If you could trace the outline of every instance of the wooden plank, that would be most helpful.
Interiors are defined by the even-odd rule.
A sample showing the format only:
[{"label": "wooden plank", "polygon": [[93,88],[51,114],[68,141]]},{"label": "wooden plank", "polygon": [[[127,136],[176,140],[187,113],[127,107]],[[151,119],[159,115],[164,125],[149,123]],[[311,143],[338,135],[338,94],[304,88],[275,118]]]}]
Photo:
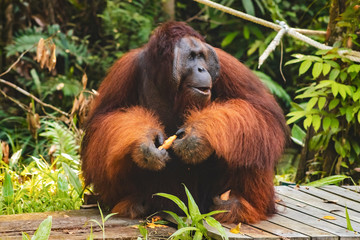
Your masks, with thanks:
[{"label": "wooden plank", "polygon": [[[230,232],[228,228],[224,227],[226,233],[229,239],[230,240],[235,240],[244,239],[251,240],[254,239],[250,237],[243,234],[235,234],[231,232]],[[205,223],[205,226],[208,231],[209,236],[213,239],[220,240],[222,240],[222,238],[216,229],[212,227]]]},{"label": "wooden plank", "polygon": [[252,224],[250,225],[261,230],[266,231],[274,235],[279,236],[282,238],[280,239],[300,240],[310,240],[310,237],[295,231],[288,228],[283,227],[277,224],[275,224],[269,221],[261,221],[261,222],[254,224]]},{"label": "wooden plank", "polygon": [[323,190],[318,188],[312,187],[308,187],[304,188],[300,188],[299,190],[307,193],[317,197],[325,200],[336,201],[336,205],[337,204],[344,207],[347,206],[348,209],[351,209],[355,211],[359,211],[360,207],[360,203],[346,198],[329,192]]},{"label": "wooden plank", "polygon": [[[286,196],[301,202],[306,203],[310,205],[329,212],[335,214],[335,215],[344,217],[345,215],[345,211],[344,207],[334,203],[325,203],[322,199],[309,194],[302,191],[296,190],[294,188],[285,186],[277,186],[275,189],[276,193],[282,195]],[[360,223],[360,213],[351,209],[348,209],[348,212],[351,217],[351,220]],[[305,187],[301,187],[299,188],[303,188]]]},{"label": "wooden plank", "polygon": [[[25,232],[32,236],[40,223],[49,216],[52,216],[52,227],[50,239],[85,239],[90,235],[91,229],[91,224],[93,227],[93,234],[95,239],[102,239],[102,230],[94,223],[90,223],[89,220],[92,219],[102,222],[98,209],[88,209],[84,210],[77,210],[57,212],[35,213],[8,215],[0,216],[0,239],[21,239],[21,233]],[[136,239],[140,235],[139,230],[131,226],[139,224],[139,220],[126,219],[113,216],[105,222],[106,230],[106,239]],[[176,230],[172,228],[158,228],[154,230],[149,230],[149,235],[160,235],[167,237]]]},{"label": "wooden plank", "polygon": [[345,186],[345,185],[341,187],[348,189],[349,189],[358,193],[360,193],[360,186]]},{"label": "wooden plank", "polygon": [[[320,188],[320,189],[343,197],[354,201],[360,203],[360,193],[358,193],[349,189],[344,188],[332,185],[327,185],[329,186],[324,186]],[[359,210],[360,212],[360,209]]]},{"label": "wooden plank", "polygon": [[[319,221],[326,221],[335,224],[340,227],[347,228],[346,218],[342,216],[338,216],[321,209],[312,206],[302,202],[289,198],[286,196],[280,195],[281,200],[278,204],[278,210],[280,213],[286,210],[283,208],[290,208],[302,213],[308,214],[315,217],[319,219]],[[352,227],[353,227],[355,231],[360,232],[360,223],[354,222],[352,222]],[[334,220],[327,220],[322,218],[325,216],[330,216],[328,215],[333,216],[337,218]],[[282,207],[279,206],[280,204]]]},{"label": "wooden plank", "polygon": [[311,237],[311,239],[332,240],[338,240],[338,237],[335,235],[330,233],[313,227],[302,223],[298,221],[290,219],[290,218],[279,215],[274,215],[274,216],[268,219],[268,221],[277,224],[286,228],[291,229],[298,232]]},{"label": "wooden plank", "polygon": [[[280,239],[280,237],[269,233],[262,230],[258,229],[246,224],[241,224],[241,226],[240,231],[242,235],[245,235],[250,237],[255,240],[276,240]],[[236,224],[226,224],[226,223],[222,225],[228,229],[231,229],[236,227]]]},{"label": "wooden plank", "polygon": [[283,211],[279,211],[278,214],[280,215],[296,221],[303,224],[325,231],[339,237],[342,239],[358,239],[359,235],[354,232],[350,231],[343,227],[341,227],[332,223],[309,215],[295,210],[290,208],[284,208]]}]

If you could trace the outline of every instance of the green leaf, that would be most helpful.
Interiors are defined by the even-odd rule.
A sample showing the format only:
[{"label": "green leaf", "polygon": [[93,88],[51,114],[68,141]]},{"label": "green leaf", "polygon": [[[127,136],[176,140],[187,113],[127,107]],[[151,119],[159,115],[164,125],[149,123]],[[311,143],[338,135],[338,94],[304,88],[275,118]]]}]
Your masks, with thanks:
[{"label": "green leaf", "polygon": [[316,104],[318,100],[318,97],[312,97],[307,104],[306,109],[308,111],[310,111]]},{"label": "green leaf", "polygon": [[328,55],[324,55],[323,58],[324,59],[335,59],[339,57],[339,55],[335,54],[326,54]]},{"label": "green leaf", "polygon": [[190,192],[185,185],[184,186],[188,200],[189,213],[192,219],[194,219],[201,215],[201,214],[197,205],[193,197]]},{"label": "green leaf", "polygon": [[22,149],[21,149],[17,151],[11,156],[11,157],[9,161],[9,165],[11,169],[12,168],[13,169],[16,165],[20,158],[21,157]]},{"label": "green leaf", "polygon": [[330,101],[329,105],[328,109],[329,107],[329,111],[331,111],[333,109],[339,104],[340,100],[338,99],[334,99]]},{"label": "green leaf", "polygon": [[60,194],[60,197],[65,197],[68,190],[68,182],[65,176],[61,173],[59,173],[58,176],[57,182],[58,194]]},{"label": "green leaf", "polygon": [[351,142],[352,148],[355,152],[357,156],[360,155],[360,145],[355,141],[353,141]]},{"label": "green leaf", "polygon": [[346,72],[341,72],[340,74],[340,78],[343,83],[346,79],[348,75]]},{"label": "green leaf", "polygon": [[336,62],[332,60],[324,60],[325,63],[328,64],[332,67],[336,69],[340,69],[340,65]]},{"label": "green leaf", "polygon": [[358,89],[353,95],[353,99],[354,101],[358,101],[360,98],[360,88],[358,88]]},{"label": "green leaf", "polygon": [[319,82],[320,83],[316,85],[315,88],[316,89],[325,88],[323,87],[328,87],[328,86],[333,84],[334,82],[335,81],[327,80],[323,80]]},{"label": "green leaf", "polygon": [[252,2],[253,1],[246,0],[242,0],[242,3],[247,14],[254,16],[255,16],[255,11],[254,6]]},{"label": "green leaf", "polygon": [[347,206],[345,206],[346,221],[347,223],[347,230],[352,231],[354,231],[353,227],[352,227],[350,218],[348,212]]},{"label": "green leaf", "polygon": [[11,202],[14,195],[13,183],[12,182],[11,176],[7,171],[5,174],[5,178],[3,183],[2,192],[4,198],[7,203]]},{"label": "green leaf", "polygon": [[318,106],[320,110],[322,110],[326,102],[326,98],[324,97],[320,97],[318,101]]},{"label": "green leaf", "polygon": [[70,183],[74,188],[77,193],[81,196],[83,191],[82,185],[78,175],[69,167],[69,165],[64,162],[62,162],[62,166],[66,175],[68,178]]},{"label": "green leaf", "polygon": [[245,25],[243,29],[243,35],[245,39],[249,39],[250,35],[250,31],[248,27],[248,25]]},{"label": "green leaf", "polygon": [[335,82],[332,84],[332,85],[331,89],[334,96],[335,97],[336,97],[339,91],[339,84]]},{"label": "green leaf", "polygon": [[157,193],[153,195],[158,196],[159,196],[167,198],[172,201],[185,213],[188,218],[190,218],[189,211],[188,213],[188,208],[186,206],[184,202],[183,202],[177,197],[171,194],[163,193]]},{"label": "green leaf", "polygon": [[233,32],[226,35],[226,36],[221,43],[221,47],[223,48],[227,46],[232,43],[232,42],[239,33],[240,32]]},{"label": "green leaf", "polygon": [[39,226],[34,235],[32,238],[32,240],[48,240],[48,239],[50,235],[52,223],[52,216],[49,216],[48,218],[43,221],[42,222]]},{"label": "green leaf", "polygon": [[[138,225],[138,227],[140,234],[145,238],[143,239],[148,239],[148,232],[147,228],[141,225]],[[141,240],[141,238],[139,239]]]},{"label": "green leaf", "polygon": [[322,68],[323,74],[325,76],[330,72],[331,68],[331,67],[328,63],[324,63],[323,66],[323,70]]},{"label": "green leaf", "polygon": [[312,122],[312,115],[307,115],[306,119],[304,120],[303,125],[305,129],[309,129],[307,128],[310,127]]},{"label": "green leaf", "polygon": [[209,216],[205,218],[205,220],[210,226],[215,228],[220,234],[222,238],[223,239],[228,240],[227,234],[226,234],[225,230],[219,222],[213,218]]},{"label": "green leaf", "polygon": [[285,66],[296,63],[304,61],[304,58],[300,58],[298,59],[294,59],[290,60],[285,63]]},{"label": "green leaf", "polygon": [[326,177],[316,181],[311,182],[307,184],[306,185],[306,186],[319,187],[332,184],[337,184],[344,180],[345,179],[349,178],[348,176],[344,175],[334,175],[332,176]]},{"label": "green leaf", "polygon": [[349,124],[353,118],[353,108],[352,106],[348,106],[346,109],[346,119]]},{"label": "green leaf", "polygon": [[193,239],[194,240],[202,240],[203,236],[202,232],[200,231],[196,231],[194,236]]},{"label": "green leaf", "polygon": [[170,236],[169,239],[173,239],[172,238],[180,235],[187,232],[194,231],[198,231],[198,228],[192,227],[186,227],[179,229]]},{"label": "green leaf", "polygon": [[338,76],[340,72],[340,70],[338,69],[335,69],[331,70],[329,77],[330,80],[336,80],[336,79]]},{"label": "green leaf", "polygon": [[342,158],[346,157],[346,152],[344,148],[339,141],[335,141],[335,149],[338,154],[342,157],[344,157]]},{"label": "green leaf", "polygon": [[344,101],[345,99],[347,94],[345,93],[347,92],[346,89],[347,86],[346,86],[342,84],[337,84],[338,86],[338,90]]},{"label": "green leaf", "polygon": [[303,74],[311,67],[312,63],[313,62],[309,60],[305,60],[300,66],[299,71],[299,76]]},{"label": "green leaf", "polygon": [[291,131],[291,137],[293,141],[297,144],[301,146],[304,146],[304,141],[306,134],[306,132],[298,126],[299,125],[294,124]]},{"label": "green leaf", "polygon": [[360,69],[360,65],[357,64],[353,64],[349,66],[347,70],[348,73],[352,72],[359,73]]},{"label": "green leaf", "polygon": [[22,240],[30,240],[31,239],[28,233],[22,232]]},{"label": "green leaf", "polygon": [[323,63],[321,62],[316,62],[313,67],[312,72],[313,78],[315,79],[319,77],[323,69]]},{"label": "green leaf", "polygon": [[339,120],[335,118],[332,118],[331,121],[331,127],[333,130],[337,130],[339,127]]},{"label": "green leaf", "polygon": [[316,133],[319,129],[321,125],[321,119],[319,115],[313,115],[312,120],[312,124],[314,128],[314,129]]},{"label": "green leaf", "polygon": [[323,120],[323,127],[324,131],[328,130],[331,124],[331,118],[327,117],[326,116]]},{"label": "green leaf", "polygon": [[186,224],[181,217],[180,217],[175,213],[171,211],[162,211],[168,214],[172,217],[173,217],[176,222],[177,222],[178,226],[178,228],[181,228],[186,227]]},{"label": "green leaf", "polygon": [[305,111],[301,111],[305,114],[302,114],[296,115],[287,120],[287,123],[288,125],[295,122],[300,119],[304,117],[306,113]]}]

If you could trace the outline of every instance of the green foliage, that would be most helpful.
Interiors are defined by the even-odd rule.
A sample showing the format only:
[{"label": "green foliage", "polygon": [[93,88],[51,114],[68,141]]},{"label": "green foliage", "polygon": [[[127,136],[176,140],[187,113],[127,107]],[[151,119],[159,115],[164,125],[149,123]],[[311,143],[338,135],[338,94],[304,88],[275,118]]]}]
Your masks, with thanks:
[{"label": "green foliage", "polygon": [[228,239],[225,231],[221,224],[212,217],[210,216],[226,211],[213,211],[209,213],[205,214],[201,214],[197,205],[194,199],[189,191],[185,185],[184,186],[188,200],[188,206],[177,197],[173,195],[165,193],[158,193],[154,195],[164,197],[172,201],[185,213],[186,217],[182,218],[175,213],[170,211],[163,211],[169,214],[176,221],[178,225],[178,230],[170,236],[170,239],[180,239],[184,240],[189,239],[204,239],[202,238],[210,239],[207,233],[207,230],[204,225],[204,221],[209,225],[217,230],[220,234],[223,239]]},{"label": "green foliage", "polygon": [[71,131],[62,124],[57,122],[46,121],[42,122],[46,125],[45,131],[39,134],[39,135],[48,139],[50,144],[55,146],[56,148],[54,155],[56,157],[62,154],[66,154],[68,159],[70,160],[72,165],[77,169],[80,167],[79,158],[80,160],[79,151],[79,145],[73,132]]},{"label": "green foliage", "polygon": [[98,16],[102,18],[105,34],[112,37],[116,51],[115,54],[118,57],[125,51],[136,48],[145,43],[146,43],[152,30],[157,26],[154,23],[154,18],[160,14],[161,6],[161,0],[151,1],[147,0],[127,1],[116,0],[114,1],[107,1],[107,5],[103,13]]},{"label": "green foliage", "polygon": [[[311,128],[316,132],[310,142],[309,147],[320,154],[329,148],[333,148],[337,155],[334,164],[335,168],[333,171],[338,174],[342,173],[351,173],[351,169],[360,163],[360,147],[359,143],[360,137],[357,130],[360,126],[360,76],[359,78],[360,65],[339,56],[337,52],[340,49],[335,49],[331,51],[325,50],[316,51],[316,56],[311,56],[297,55],[297,59],[291,60],[286,64],[300,63],[299,75],[305,75],[310,69],[312,81],[309,85],[298,90],[296,98],[302,101],[302,105],[292,103],[293,109],[288,115],[288,124],[296,123],[303,119],[303,126],[306,130]],[[321,162],[321,157],[317,159]]]},{"label": "green foliage", "polygon": [[287,92],[283,89],[283,87],[276,82],[269,76],[262,72],[258,71],[253,71],[266,86],[268,87],[269,91],[284,102],[286,106],[289,106],[291,102],[291,98]]},{"label": "green foliage", "polygon": [[[82,203],[82,185],[79,176],[79,169],[74,169],[67,166],[67,170],[61,166],[66,166],[65,160],[69,160],[62,156],[58,156],[55,160],[53,164],[49,165],[43,158],[32,157],[33,161],[28,165],[20,165],[19,161],[21,149],[17,153],[13,154],[8,165],[2,159],[0,162],[0,186],[2,190],[0,193],[0,214],[12,214],[33,212],[52,211],[74,209],[78,209]],[[61,162],[62,165],[56,164]]]}]

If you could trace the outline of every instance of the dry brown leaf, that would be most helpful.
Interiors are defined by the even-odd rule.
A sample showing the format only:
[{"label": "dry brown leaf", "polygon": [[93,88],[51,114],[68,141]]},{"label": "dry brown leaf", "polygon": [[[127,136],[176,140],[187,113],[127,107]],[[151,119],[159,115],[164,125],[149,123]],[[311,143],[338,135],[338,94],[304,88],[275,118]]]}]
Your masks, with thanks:
[{"label": "dry brown leaf", "polygon": [[37,46],[36,55],[36,61],[39,62],[41,61],[43,52],[44,50],[44,40],[45,39],[41,38],[40,39]]},{"label": "dry brown leaf", "polygon": [[41,56],[40,63],[40,67],[43,68],[46,66],[48,61],[49,61],[50,51],[44,48]]},{"label": "dry brown leaf", "polygon": [[336,218],[332,216],[324,216],[323,219],[330,220],[336,220]]},{"label": "dry brown leaf", "polygon": [[220,199],[224,201],[225,201],[229,200],[231,189],[227,191],[220,195]]},{"label": "dry brown leaf", "polygon": [[50,53],[50,57],[47,62],[47,67],[49,71],[51,71],[55,68],[56,62],[56,45],[54,44],[51,45]]},{"label": "dry brown leaf", "polygon": [[171,136],[167,139],[166,139],[162,145],[157,148],[160,150],[165,149],[165,150],[169,149],[173,142],[176,140],[177,136],[176,135],[172,135],[174,136]]},{"label": "dry brown leaf", "polygon": [[5,142],[1,141],[1,146],[2,156],[2,160],[7,164],[9,164],[9,145]]},{"label": "dry brown leaf", "polygon": [[73,115],[79,108],[79,102],[77,98],[75,98],[73,104],[72,110],[71,111],[71,115]]},{"label": "dry brown leaf", "polygon": [[241,228],[241,223],[237,224],[235,228],[230,229],[230,232],[236,234],[242,234],[240,230]]},{"label": "dry brown leaf", "polygon": [[88,79],[87,75],[85,72],[82,77],[82,83],[84,91],[86,88],[87,83]]}]

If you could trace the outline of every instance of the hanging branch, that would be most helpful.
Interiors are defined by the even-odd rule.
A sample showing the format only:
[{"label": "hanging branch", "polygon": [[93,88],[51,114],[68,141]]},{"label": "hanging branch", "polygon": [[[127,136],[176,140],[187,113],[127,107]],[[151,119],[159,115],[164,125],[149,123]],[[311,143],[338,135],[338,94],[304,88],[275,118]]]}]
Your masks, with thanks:
[{"label": "hanging branch", "polygon": [[58,112],[67,117],[71,116],[67,113],[61,110],[50,104],[48,104],[42,101],[32,94],[23,89],[16,85],[12,83],[0,78],[0,83],[3,83],[9,86],[18,91],[26,96],[30,97],[31,98],[38,103],[44,106],[52,109]]}]

